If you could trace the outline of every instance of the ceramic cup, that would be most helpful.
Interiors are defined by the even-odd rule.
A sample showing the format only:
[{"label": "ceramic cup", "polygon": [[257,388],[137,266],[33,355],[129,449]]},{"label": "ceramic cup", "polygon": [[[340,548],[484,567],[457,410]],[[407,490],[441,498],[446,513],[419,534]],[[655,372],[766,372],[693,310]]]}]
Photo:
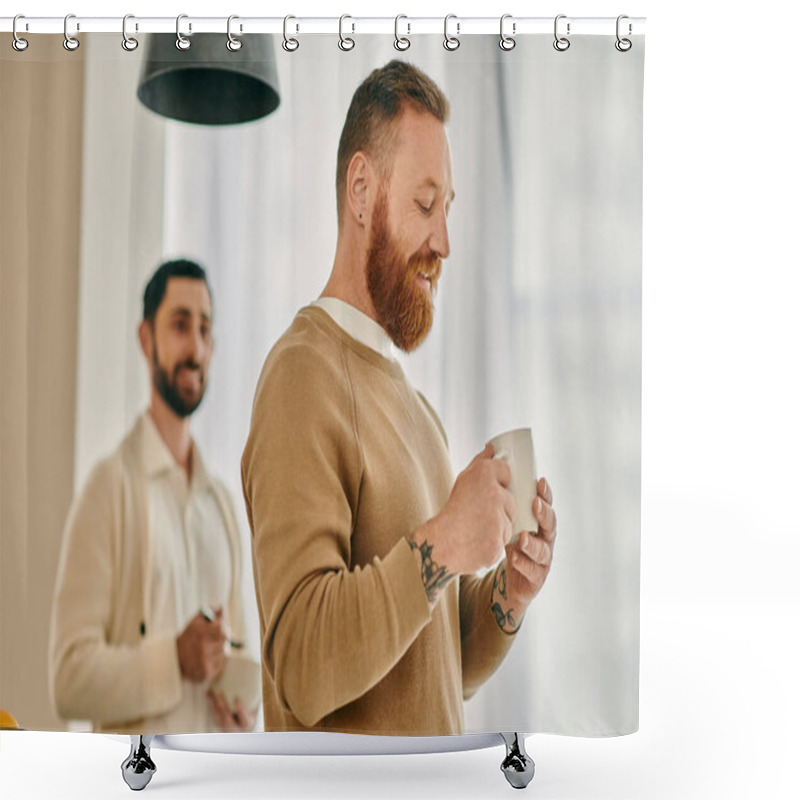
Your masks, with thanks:
[{"label": "ceramic cup", "polygon": [[245,709],[252,709],[258,706],[261,700],[261,665],[251,657],[240,655],[231,655],[227,660],[223,671],[211,686],[214,691],[224,696],[230,709],[234,709],[235,698],[239,697]]},{"label": "ceramic cup", "polygon": [[537,475],[531,428],[519,428],[502,433],[489,440],[494,447],[494,458],[501,458],[507,462],[511,471],[511,481],[508,488],[515,499],[517,511],[513,526],[514,542],[522,531],[538,532],[538,524],[533,514],[532,504],[536,496]]}]

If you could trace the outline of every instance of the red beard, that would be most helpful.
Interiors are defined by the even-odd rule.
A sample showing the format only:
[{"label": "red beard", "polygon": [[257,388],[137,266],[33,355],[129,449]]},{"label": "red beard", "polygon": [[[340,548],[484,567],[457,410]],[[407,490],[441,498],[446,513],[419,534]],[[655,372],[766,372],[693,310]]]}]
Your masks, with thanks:
[{"label": "red beard", "polygon": [[[387,197],[384,191],[377,201],[373,212],[371,240],[367,256],[367,287],[379,322],[397,347],[405,352],[411,352],[421,344],[432,327],[434,307],[433,297],[441,272],[441,259],[424,245],[405,263],[388,231],[387,216]],[[430,292],[418,282],[421,273],[430,276]]]}]

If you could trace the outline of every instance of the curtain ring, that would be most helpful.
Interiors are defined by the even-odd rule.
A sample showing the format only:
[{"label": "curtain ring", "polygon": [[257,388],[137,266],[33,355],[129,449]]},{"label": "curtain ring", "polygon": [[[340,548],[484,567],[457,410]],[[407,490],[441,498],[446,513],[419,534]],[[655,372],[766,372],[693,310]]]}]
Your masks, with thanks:
[{"label": "curtain ring", "polygon": [[[345,19],[353,19],[349,14],[343,14],[339,20],[339,40],[338,45],[341,50],[346,52],[352,50],[355,45],[354,39],[350,37],[344,37],[343,32],[343,23]],[[355,32],[355,24],[352,22],[352,32]]]},{"label": "curtain ring", "polygon": [[[504,14],[500,20],[500,33],[499,48],[507,52],[514,49],[516,45],[516,40],[511,36],[507,36],[504,31],[504,24],[506,19],[512,18],[512,14]],[[512,22],[512,33],[516,34],[516,24]]]},{"label": "curtain ring", "polygon": [[443,45],[445,49],[452,52],[458,49],[460,45],[460,41],[457,37],[458,33],[460,33],[460,23],[457,21],[456,28],[456,36],[450,36],[448,33],[448,24],[450,19],[457,19],[456,14],[449,14],[445,17],[444,24],[444,38]]},{"label": "curtain ring", "polygon": [[122,39],[121,46],[125,51],[130,52],[135,51],[139,44],[138,39],[131,37],[127,34],[127,21],[130,19],[134,19],[134,15],[128,14],[123,17],[122,28]]},{"label": "curtain ring", "polygon": [[[284,19],[283,28],[283,39],[282,46],[285,51],[289,52],[293,52],[297,50],[299,46],[299,42],[296,38],[288,37],[287,33],[288,21],[296,19],[297,18],[291,15],[287,15]],[[297,26],[297,30],[299,30],[299,26]]]},{"label": "curtain ring", "polygon": [[29,44],[28,40],[19,36],[17,32],[17,21],[20,19],[25,19],[25,15],[18,14],[13,18],[12,31],[13,35],[12,46],[16,52],[22,52],[27,49]]},{"label": "curtain ring", "polygon": [[[76,14],[66,14],[64,21],[64,39],[63,46],[66,50],[71,51],[77,50],[80,44],[78,39],[69,35],[68,30],[68,24],[70,19],[76,19]],[[77,31],[79,31],[79,24],[77,24]]]},{"label": "curtain ring", "polygon": [[[176,48],[182,51],[188,50],[191,45],[191,41],[180,33],[180,24],[182,19],[188,18],[188,14],[179,14],[176,20]],[[188,27],[191,33],[191,23]]]},{"label": "curtain ring", "polygon": [[[395,19],[395,36],[394,47],[399,51],[405,51],[409,49],[411,45],[410,39],[406,37],[399,37],[399,23],[400,19],[407,19],[407,16],[400,14]],[[410,23],[407,22],[408,34],[410,34]]]},{"label": "curtain ring", "polygon": [[[570,41],[565,37],[559,36],[558,27],[559,20],[568,18],[565,14],[560,14],[555,17],[554,28],[554,35],[555,39],[553,44],[554,48],[560,52],[566,51],[570,46]],[[567,37],[570,33],[570,24],[568,21],[567,26]]]},{"label": "curtain ring", "polygon": [[[622,19],[629,19],[628,15],[621,15],[617,18],[616,25],[616,37],[615,48],[621,52],[628,52],[632,47],[632,43],[630,39],[626,38],[621,38],[620,33],[620,24]],[[632,26],[629,22],[628,27],[628,34],[632,34]]]},{"label": "curtain ring", "polygon": [[[233,36],[231,29],[231,24],[234,19],[239,19],[239,17],[235,15],[231,15],[228,19],[227,26],[227,34],[228,40],[226,44],[228,50],[232,52],[238,52],[243,46],[243,42],[239,39]],[[241,25],[240,30],[241,32]]]}]

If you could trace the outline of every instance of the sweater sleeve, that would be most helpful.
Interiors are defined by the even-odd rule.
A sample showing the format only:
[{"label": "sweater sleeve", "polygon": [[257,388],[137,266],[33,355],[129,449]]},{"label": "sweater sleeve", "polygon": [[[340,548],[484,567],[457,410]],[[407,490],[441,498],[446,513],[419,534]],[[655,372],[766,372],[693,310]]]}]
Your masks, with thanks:
[{"label": "sweater sleeve", "polygon": [[480,578],[474,575],[465,575],[460,578],[459,595],[459,606],[462,648],[462,669],[464,700],[469,699],[498,668],[514,641],[516,634],[507,634],[500,629],[491,610],[491,594],[496,568]]},{"label": "sweater sleeve", "polygon": [[314,726],[330,713],[363,695],[392,669],[431,618],[425,593],[409,544],[403,537],[386,555],[363,567],[350,568],[350,539],[357,510],[362,467],[356,429],[354,400],[343,355],[334,349],[325,354],[308,345],[288,345],[269,355],[256,395],[249,439],[242,460],[242,478],[249,521],[254,539],[254,568],[262,622],[262,658],[284,707],[304,726]]},{"label": "sweater sleeve", "polygon": [[167,712],[180,703],[181,681],[174,637],[149,636],[130,644],[109,644],[107,633],[111,627],[115,581],[113,565],[114,553],[114,526],[121,525],[120,479],[115,480],[110,462],[104,462],[95,469],[70,512],[65,529],[56,581],[51,624],[49,655],[50,691],[57,712],[62,718],[89,719],[96,725],[123,723]]}]

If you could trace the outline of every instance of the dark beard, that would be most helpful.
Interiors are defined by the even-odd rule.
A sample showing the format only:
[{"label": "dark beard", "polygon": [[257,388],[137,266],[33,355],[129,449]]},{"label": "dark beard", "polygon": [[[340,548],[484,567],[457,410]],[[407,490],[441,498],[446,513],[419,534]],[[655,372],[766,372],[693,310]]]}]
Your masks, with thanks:
[{"label": "dark beard", "polygon": [[[176,365],[171,378],[158,361],[157,351],[154,341],[153,352],[153,383],[160,396],[178,417],[185,418],[191,415],[201,403],[205,393],[205,377],[199,365],[186,361]],[[200,368],[202,376],[201,384],[202,388],[199,396],[196,400],[188,401],[183,397],[177,387],[177,373],[182,368]]]},{"label": "dark beard", "polygon": [[[432,299],[441,271],[441,259],[425,247],[420,249],[405,263],[399,254],[395,243],[390,236],[387,223],[388,209],[387,196],[385,190],[378,199],[373,212],[371,238],[366,267],[367,287],[379,322],[397,347],[405,352],[410,352],[417,348],[426,337],[432,327],[434,307]],[[431,295],[417,285],[417,276],[421,271],[431,275]]]}]

